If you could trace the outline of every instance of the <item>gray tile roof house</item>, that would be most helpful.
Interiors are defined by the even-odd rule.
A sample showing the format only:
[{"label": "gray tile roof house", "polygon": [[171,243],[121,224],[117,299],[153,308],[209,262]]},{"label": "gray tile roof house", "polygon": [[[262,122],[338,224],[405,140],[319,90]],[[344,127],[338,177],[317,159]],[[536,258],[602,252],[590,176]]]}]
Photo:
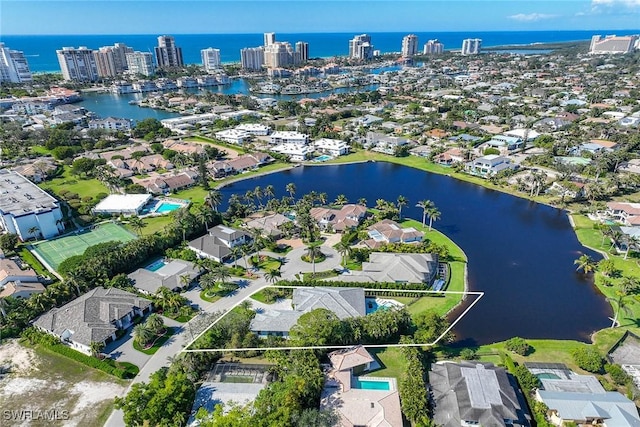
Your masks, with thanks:
[{"label": "gray tile roof house", "polygon": [[433,364],[429,373],[430,384],[432,389],[435,410],[433,419],[437,425],[445,427],[458,427],[464,423],[471,424],[477,424],[485,426],[530,426],[530,418],[523,399],[518,389],[514,379],[510,378],[503,368],[497,367],[490,363],[470,362],[455,363],[446,361]]},{"label": "gray tile roof house", "polygon": [[294,290],[292,304],[294,310],[267,310],[256,314],[250,325],[250,329],[262,337],[270,335],[288,336],[290,330],[304,313],[320,308],[326,309],[335,313],[338,318],[343,319],[367,315],[366,314],[364,288],[331,288],[317,287],[315,288],[298,288]]},{"label": "gray tile roof house", "polygon": [[263,230],[270,235],[274,237],[282,236],[282,231],[278,228],[285,223],[292,222],[290,218],[278,213],[272,214],[266,215],[260,218],[255,218],[247,222],[246,226],[250,228],[257,228]]},{"label": "gray tile roof house", "polygon": [[163,286],[172,291],[177,291],[187,286],[182,281],[182,276],[189,276],[189,284],[201,274],[200,269],[191,262],[182,260],[172,260],[156,271],[151,271],[141,267],[127,276],[134,282],[134,287],[142,292],[149,294],[154,294]]},{"label": "gray tile roof house", "polygon": [[193,240],[189,242],[188,247],[196,252],[199,257],[209,258],[219,262],[224,262],[231,254],[231,248],[247,243],[251,240],[250,236],[245,232],[224,226],[219,225],[209,229],[208,234]]},{"label": "gray tile roof house", "polygon": [[422,283],[431,284],[437,278],[439,261],[436,254],[427,254],[409,253],[405,254],[397,253],[389,253],[371,252],[369,262],[363,262],[361,271],[352,271],[348,274],[344,274],[331,279],[337,281],[374,282],[409,283]]},{"label": "gray tile roof house", "polygon": [[61,307],[52,309],[38,318],[34,323],[35,326],[58,337],[73,348],[89,355],[91,342],[109,342],[115,339],[115,331],[129,328],[135,315],[144,315],[152,310],[152,302],[129,292],[114,288],[106,288],[98,287],[84,294]]}]

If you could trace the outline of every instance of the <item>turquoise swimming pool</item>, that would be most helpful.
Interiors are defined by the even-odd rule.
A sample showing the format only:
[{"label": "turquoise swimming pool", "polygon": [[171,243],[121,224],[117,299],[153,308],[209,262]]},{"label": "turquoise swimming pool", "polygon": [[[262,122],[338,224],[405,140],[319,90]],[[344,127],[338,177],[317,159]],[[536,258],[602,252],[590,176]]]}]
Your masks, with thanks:
[{"label": "turquoise swimming pool", "polygon": [[177,203],[173,203],[162,201],[155,211],[157,213],[166,213],[174,211],[181,208],[182,206],[183,205]]},{"label": "turquoise swimming pool", "polygon": [[326,155],[322,155],[313,159],[314,162],[325,162],[332,159],[332,156]]},{"label": "turquoise swimming pool", "polygon": [[352,388],[358,389],[373,390],[382,390],[387,391],[391,389],[389,381],[385,380],[368,380],[356,378],[352,384]]},{"label": "turquoise swimming pool", "polygon": [[158,259],[149,265],[145,267],[146,270],[154,272],[165,266],[167,263],[163,260],[165,259]]}]

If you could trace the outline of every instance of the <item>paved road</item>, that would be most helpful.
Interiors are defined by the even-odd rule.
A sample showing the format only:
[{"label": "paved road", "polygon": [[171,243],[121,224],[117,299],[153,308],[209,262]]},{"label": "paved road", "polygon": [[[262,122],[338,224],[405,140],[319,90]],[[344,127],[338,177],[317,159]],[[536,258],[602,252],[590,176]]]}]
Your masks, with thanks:
[{"label": "paved road", "polygon": [[[129,386],[129,389],[134,383],[147,382],[152,374],[163,367],[169,366],[172,357],[174,357],[194,338],[188,324],[179,324],[177,330],[171,338],[142,366],[139,373]],[[196,302],[204,312],[211,313],[222,311],[227,311],[235,307],[252,294],[267,286],[267,282],[262,278],[252,281],[246,281],[246,286],[240,288],[233,294],[212,303],[204,302]],[[114,410],[105,424],[106,427],[124,427],[123,413],[119,410]],[[169,326],[173,326],[169,321],[165,321]]]}]

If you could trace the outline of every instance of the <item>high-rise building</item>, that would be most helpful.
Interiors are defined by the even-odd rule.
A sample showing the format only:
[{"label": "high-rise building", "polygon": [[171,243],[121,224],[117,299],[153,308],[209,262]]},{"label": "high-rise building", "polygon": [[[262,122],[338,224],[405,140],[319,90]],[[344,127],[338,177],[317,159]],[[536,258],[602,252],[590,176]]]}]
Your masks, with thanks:
[{"label": "high-rise building", "polygon": [[634,35],[630,36],[622,36],[608,35],[603,38],[599,35],[594,35],[591,40],[589,54],[624,54],[633,51],[637,40],[638,40],[638,36]]},{"label": "high-rise building", "polygon": [[444,45],[437,39],[433,39],[435,40],[430,40],[426,43],[425,44],[423,50],[423,54],[442,54],[444,51]]},{"label": "high-rise building", "polygon": [[220,68],[221,63],[220,56],[220,49],[209,48],[201,50],[202,64],[207,72],[215,70]]},{"label": "high-rise building", "polygon": [[355,36],[352,40],[349,41],[349,58],[357,59],[368,60],[372,58],[374,49],[371,43],[371,39],[369,35],[365,34]]},{"label": "high-rise building", "polygon": [[475,55],[480,54],[482,40],[477,38],[473,39],[464,39],[462,44],[461,55]]},{"label": "high-rise building", "polygon": [[273,32],[267,32],[269,33],[264,33],[264,47],[269,46],[275,43],[276,41],[276,34]]},{"label": "high-rise building", "polygon": [[135,52],[127,53],[126,56],[127,65],[129,74],[136,75],[152,76],[155,72],[155,66],[153,60],[153,55],[149,52],[141,52],[137,51]]},{"label": "high-rise building", "polygon": [[82,46],[76,49],[72,47],[65,47],[61,50],[56,51],[62,73],[65,80],[89,82],[97,81],[99,77],[98,71],[95,60],[94,51]]},{"label": "high-rise building", "polygon": [[286,42],[277,42],[264,47],[264,65],[269,68],[278,68],[295,64],[295,57],[293,49],[290,43]]},{"label": "high-rise building", "polygon": [[22,51],[12,50],[4,46],[4,43],[0,43],[0,82],[22,83],[31,82],[32,80],[32,75],[29,68],[28,63]]},{"label": "high-rise building", "polygon": [[176,67],[180,67],[184,66],[182,52],[181,48],[176,46],[174,37],[172,36],[163,35],[158,37],[158,45],[155,49],[156,60],[159,68]]},{"label": "high-rise building", "polygon": [[241,58],[241,65],[243,69],[248,70],[261,70],[264,63],[265,56],[263,47],[256,47],[254,48],[244,48],[240,50]]},{"label": "high-rise building", "polygon": [[295,62],[301,63],[305,63],[308,61],[309,57],[309,44],[305,42],[301,41],[298,41],[295,45],[295,50],[297,61]]},{"label": "high-rise building", "polygon": [[94,56],[98,74],[101,78],[109,77],[113,77],[119,74],[116,70],[115,60],[114,58],[113,51],[108,47],[102,47],[97,50],[92,52]]},{"label": "high-rise building", "polygon": [[417,54],[418,50],[418,38],[415,34],[411,34],[404,37],[402,41],[402,48],[401,52],[403,57],[411,57]]}]

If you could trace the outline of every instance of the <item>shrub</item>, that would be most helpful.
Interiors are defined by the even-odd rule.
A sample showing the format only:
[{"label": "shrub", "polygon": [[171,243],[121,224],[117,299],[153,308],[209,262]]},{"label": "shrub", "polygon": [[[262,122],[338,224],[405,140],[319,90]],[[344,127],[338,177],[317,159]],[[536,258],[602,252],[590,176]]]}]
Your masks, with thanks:
[{"label": "shrub", "polygon": [[620,385],[624,385],[628,383],[630,379],[629,375],[624,371],[620,365],[616,364],[606,364],[604,367],[605,371],[609,374],[611,378],[616,384]]},{"label": "shrub", "polygon": [[510,351],[520,355],[525,356],[530,352],[531,346],[522,338],[518,337],[514,337],[506,341],[506,349]]},{"label": "shrub", "polygon": [[466,360],[473,360],[476,358],[477,354],[475,350],[470,348],[464,348],[460,353],[460,355],[461,359]]},{"label": "shrub", "polygon": [[515,375],[523,391],[530,393],[536,388],[540,387],[540,379],[533,374],[523,365],[518,365],[515,369]]},{"label": "shrub", "polygon": [[605,362],[601,355],[595,348],[585,346],[574,349],[571,354],[575,363],[582,369],[589,372],[594,373],[601,373],[603,369]]}]

